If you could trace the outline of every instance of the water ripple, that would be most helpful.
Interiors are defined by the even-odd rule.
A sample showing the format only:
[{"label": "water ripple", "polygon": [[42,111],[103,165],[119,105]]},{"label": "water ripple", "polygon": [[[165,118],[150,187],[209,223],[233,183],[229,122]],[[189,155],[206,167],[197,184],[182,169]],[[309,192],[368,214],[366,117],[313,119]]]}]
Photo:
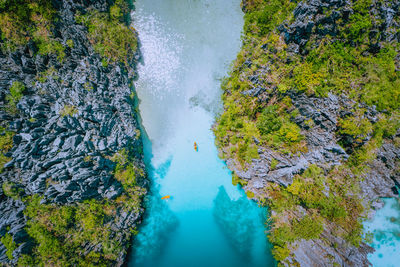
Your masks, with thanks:
[{"label": "water ripple", "polygon": [[[138,86],[145,86],[152,94],[152,95],[161,99],[173,90],[179,94],[176,90],[176,84],[179,79],[179,73],[182,72],[182,65],[180,61],[180,55],[183,49],[181,44],[184,37],[168,27],[166,22],[162,22],[154,13],[146,16],[140,16],[133,22],[138,31],[141,44],[141,51],[143,55],[143,62],[138,68],[140,80],[137,82]],[[144,14],[146,13],[142,10],[138,9],[137,13]]]}]

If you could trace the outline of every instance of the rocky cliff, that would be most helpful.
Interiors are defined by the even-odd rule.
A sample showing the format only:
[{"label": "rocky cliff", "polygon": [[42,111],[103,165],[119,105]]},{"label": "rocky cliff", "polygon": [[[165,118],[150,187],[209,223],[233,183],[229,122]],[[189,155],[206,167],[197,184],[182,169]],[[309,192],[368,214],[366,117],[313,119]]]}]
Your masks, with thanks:
[{"label": "rocky cliff", "polygon": [[400,2],[368,0],[357,1],[327,0],[285,1],[254,1],[246,0],[241,3],[245,14],[243,46],[229,76],[223,83],[224,111],[218,119],[214,129],[221,152],[230,169],[234,171],[234,183],[240,183],[249,197],[269,206],[271,219],[268,237],[274,246],[273,255],[284,266],[369,266],[367,255],[373,251],[363,236],[362,221],[381,206],[380,197],[398,197],[400,150],[399,110],[400,52],[399,48]]},{"label": "rocky cliff", "polygon": [[[142,144],[135,105],[135,94],[132,82],[136,75],[135,66],[138,56],[135,30],[126,26],[130,8],[124,1],[83,1],[61,0],[52,2],[48,8],[40,1],[11,1],[1,4],[2,34],[0,57],[1,149],[4,166],[0,175],[0,263],[5,264],[38,265],[121,265],[124,261],[131,237],[142,216],[141,199],[147,190],[142,153]],[[18,17],[23,7],[26,18]],[[9,31],[9,27],[18,27],[14,33]],[[18,39],[16,34],[23,34],[23,38]],[[10,23],[5,23],[7,18],[11,18]],[[133,41],[129,45],[124,40]]]}]

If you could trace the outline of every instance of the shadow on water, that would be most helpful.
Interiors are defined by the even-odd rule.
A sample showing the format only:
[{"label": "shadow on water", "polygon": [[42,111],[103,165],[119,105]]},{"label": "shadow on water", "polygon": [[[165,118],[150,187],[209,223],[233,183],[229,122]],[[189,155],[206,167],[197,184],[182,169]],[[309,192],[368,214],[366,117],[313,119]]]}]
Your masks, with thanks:
[{"label": "shadow on water", "polygon": [[139,233],[134,238],[131,250],[129,254],[125,266],[129,262],[134,263],[134,266],[153,266],[157,263],[155,262],[148,263],[145,259],[152,259],[156,261],[163,253],[163,248],[168,242],[168,238],[173,231],[177,228],[179,223],[177,218],[174,213],[172,213],[165,201],[161,199],[161,196],[159,192],[159,187],[154,181],[154,179],[164,177],[168,171],[172,161],[172,156],[170,157],[155,170],[150,162],[153,157],[152,150],[152,144],[145,130],[142,126],[140,115],[138,119],[140,126],[143,145],[144,159],[146,169],[150,182],[150,191],[144,199],[145,212],[140,226],[139,227]]},{"label": "shadow on water", "polygon": [[[264,222],[266,211],[247,199],[244,192],[232,186],[230,173],[223,162],[217,157],[218,152],[214,145],[215,139],[210,129],[215,115],[222,107],[220,100],[220,82],[216,79],[226,74],[228,65],[235,57],[240,47],[240,32],[243,27],[243,14],[240,8],[240,0],[142,0],[137,2],[137,11],[133,14],[134,24],[140,35],[143,60],[138,69],[139,79],[135,84],[140,102],[140,115],[143,119],[143,126],[147,131],[142,133],[147,170],[151,182],[150,191],[144,203],[146,208],[143,222],[133,242],[133,248],[129,266],[174,267],[258,267],[275,266],[267,249]],[[174,199],[161,200],[161,194],[174,196]],[[194,140],[199,146],[198,152],[193,149]]]},{"label": "shadow on water", "polygon": [[135,238],[133,245],[133,250],[132,257],[134,260],[134,266],[153,266],[157,262],[147,263],[144,259],[151,259],[155,260],[160,258],[164,250],[162,249],[168,244],[168,237],[170,237],[172,232],[178,227],[178,220],[174,214],[169,209],[164,200],[162,200],[157,188],[153,188],[148,199],[145,200],[146,213],[138,235]]},{"label": "shadow on water", "polygon": [[158,167],[153,175],[153,177],[161,179],[165,177],[171,165],[173,157],[171,155],[167,160]]},{"label": "shadow on water", "polygon": [[213,115],[214,117],[218,115],[218,114],[222,112],[222,105],[219,104],[219,99],[213,98],[215,99],[210,99],[204,92],[200,91],[193,96],[189,99],[189,103],[191,108],[197,107],[201,107],[202,108]]},{"label": "shadow on water", "polygon": [[[220,229],[231,245],[243,259],[250,261],[252,257],[251,253],[254,249],[256,235],[262,235],[264,230],[259,228],[260,223],[258,220],[265,222],[267,217],[267,213],[266,209],[258,207],[255,202],[249,201],[247,197],[244,194],[236,200],[232,200],[227,193],[224,187],[220,185],[219,191],[214,201],[213,215],[216,222]],[[267,247],[265,253],[269,253],[269,247]]]}]

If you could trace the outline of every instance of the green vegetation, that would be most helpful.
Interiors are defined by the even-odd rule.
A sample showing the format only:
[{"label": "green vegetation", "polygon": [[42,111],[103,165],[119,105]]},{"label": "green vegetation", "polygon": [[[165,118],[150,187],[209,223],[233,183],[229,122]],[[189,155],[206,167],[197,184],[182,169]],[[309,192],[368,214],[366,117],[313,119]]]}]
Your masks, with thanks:
[{"label": "green vegetation", "polygon": [[49,54],[56,54],[61,61],[65,55],[63,45],[54,39],[51,32],[52,22],[54,19],[55,12],[50,1],[42,0],[31,1],[23,0],[0,1],[0,15],[1,47],[3,50],[12,51],[18,47],[27,44],[29,40],[34,41],[38,48],[40,54],[46,55]]},{"label": "green vegetation", "polygon": [[251,191],[246,191],[246,194],[248,198],[254,198],[255,194]]},{"label": "green vegetation", "polygon": [[92,91],[94,89],[90,82],[86,82],[85,84],[84,82],[84,88],[88,91]]},{"label": "green vegetation", "polygon": [[[40,196],[34,196],[27,199],[26,203],[28,204],[24,214],[29,218],[26,229],[28,233],[37,243],[33,251],[33,255],[26,255],[20,259],[19,264],[24,265],[27,261],[35,264],[66,266],[85,265],[85,266],[94,264],[105,265],[109,262],[115,259],[115,255],[104,255],[103,249],[108,241],[112,243],[108,226],[105,222],[111,220],[113,214],[115,215],[114,207],[108,202],[104,202],[92,200],[69,206],[59,206],[52,204],[40,204]],[[85,251],[87,244],[96,245],[100,246],[99,250],[87,254]],[[121,251],[121,244],[115,244],[116,250]]]},{"label": "green vegetation", "polygon": [[290,224],[283,224],[279,226],[281,227],[274,228],[270,234],[270,241],[278,246],[278,247],[285,248],[285,245],[299,239],[304,239],[308,240],[310,239],[319,238],[319,237],[323,230],[323,226],[320,219],[316,218],[312,218],[308,216],[304,216],[301,220],[294,219]]},{"label": "green vegetation", "polygon": [[3,170],[3,168],[4,164],[11,160],[11,159],[5,156],[4,154],[9,151],[12,147],[13,143],[13,139],[14,133],[10,131],[7,131],[5,128],[1,127],[0,128],[0,174]]},{"label": "green vegetation", "polygon": [[102,64],[105,68],[110,62],[122,62],[128,67],[132,61],[137,48],[137,37],[136,32],[133,27],[127,27],[125,19],[125,14],[129,11],[128,3],[122,0],[117,0],[113,6],[110,9],[109,13],[103,13],[93,10],[83,15],[79,13],[76,17],[77,23],[82,23],[88,27],[88,37],[96,52],[102,56]]},{"label": "green vegetation", "polygon": [[362,119],[354,117],[348,117],[344,119],[343,119],[338,123],[341,127],[340,133],[349,135],[355,137],[365,136],[371,133],[372,131],[372,125],[368,119],[364,118]]},{"label": "green vegetation", "polygon": [[[334,224],[335,234],[343,238],[353,245],[358,246],[362,240],[362,218],[364,211],[359,194],[359,184],[368,169],[368,163],[376,158],[376,152],[385,140],[400,143],[394,136],[400,125],[400,72],[396,70],[396,57],[400,50],[398,43],[381,41],[379,37],[371,33],[371,29],[378,29],[383,22],[376,15],[370,13],[371,5],[377,4],[370,0],[353,1],[353,11],[347,21],[336,19],[339,35],[314,38],[319,26],[312,28],[312,35],[300,54],[289,53],[287,46],[277,27],[285,21],[293,22],[293,11],[299,1],[283,0],[249,0],[242,3],[246,13],[242,47],[227,78],[222,82],[224,111],[218,118],[213,129],[223,157],[235,159],[238,166],[246,169],[254,158],[258,158],[258,149],[266,148],[282,154],[294,155],[308,151],[304,131],[293,120],[300,112],[292,105],[291,94],[300,93],[315,97],[326,97],[330,93],[347,97],[353,101],[352,107],[346,107],[347,114],[338,119],[336,136],[350,157],[341,167],[337,166],[325,172],[316,166],[311,166],[305,172],[294,177],[293,183],[286,188],[275,184],[268,184],[264,189],[266,194],[257,194],[261,202],[268,204],[273,213],[269,238],[274,245],[273,254],[278,261],[282,261],[290,255],[289,245],[296,240],[319,238],[324,226]],[[371,120],[367,106],[376,106],[378,120]],[[306,118],[304,129],[316,127],[312,118]],[[258,93],[257,97],[251,96],[255,88],[264,88],[265,92]],[[279,162],[271,158],[270,169],[274,170]],[[241,179],[233,174],[233,184],[241,183]],[[380,49],[371,49],[379,41]],[[281,218],[290,218],[282,222]]]},{"label": "green vegetation", "polygon": [[[301,91],[305,91],[309,94],[314,94],[322,96],[326,96],[328,92],[333,92],[337,94],[344,93],[355,100],[371,105],[376,105],[378,110],[383,110],[385,109],[394,110],[399,108],[400,98],[400,94],[398,89],[400,85],[400,75],[395,69],[395,61],[396,49],[390,44],[384,44],[384,47],[376,54],[366,53],[358,46],[347,45],[340,41],[325,40],[318,48],[313,50],[303,59],[297,59],[301,64],[295,67],[293,71],[294,75],[292,79],[287,78],[281,81],[289,87]],[[288,71],[283,68],[282,71]]]},{"label": "green vegetation", "polygon": [[[268,143],[268,140],[271,140],[268,145],[278,148],[284,145],[284,144],[290,147],[293,145],[298,144],[303,138],[300,132],[300,128],[294,123],[290,122],[290,116],[285,115],[280,112],[278,105],[270,105],[263,109],[260,115],[258,116],[256,124],[261,134],[262,139]],[[279,114],[280,116],[276,116]]]},{"label": "green vegetation", "polygon": [[279,117],[276,116],[277,110],[278,109],[277,105],[273,105],[271,106],[267,106],[262,112],[259,116],[256,124],[261,134],[266,135],[270,134],[271,133],[276,132],[280,130],[283,124]]},{"label": "green vegetation", "polygon": [[[28,263],[36,265],[38,264],[64,266],[91,266],[95,265],[106,266],[114,264],[117,256],[125,250],[125,249],[115,236],[111,236],[111,225],[116,217],[117,212],[122,209],[128,212],[138,212],[140,209],[141,198],[145,194],[145,190],[137,186],[130,188],[129,195],[126,192],[115,200],[88,200],[82,203],[60,206],[53,204],[40,204],[41,197],[35,196],[26,199],[27,208],[23,213],[29,218],[26,230],[30,236],[35,240],[36,244],[32,255],[25,255],[19,259],[19,265],[25,266]],[[127,238],[135,229],[129,229],[121,233]],[[95,246],[98,248],[88,254],[86,249]]]},{"label": "green vegetation", "polygon": [[[87,200],[83,202],[69,205],[41,204],[41,197],[36,195],[29,197],[24,200],[27,207],[23,214],[29,218],[26,229],[29,235],[34,239],[36,244],[31,255],[23,255],[18,262],[20,266],[33,265],[78,266],[107,266],[114,265],[118,255],[125,252],[125,248],[120,242],[117,236],[111,235],[111,225],[118,219],[117,214],[124,212],[132,212],[139,213],[141,209],[141,200],[147,191],[137,184],[146,176],[141,168],[135,166],[135,161],[127,150],[122,150],[111,158],[116,162],[115,177],[123,186],[123,193],[114,200]],[[137,231],[133,228],[120,231],[126,241],[130,235]],[[88,162],[92,159],[88,155],[83,161]],[[88,249],[92,252],[87,253]]]},{"label": "green vegetation", "polygon": [[274,246],[272,252],[273,257],[278,261],[282,261],[287,258],[290,254],[290,250],[286,247]]},{"label": "green vegetation", "polygon": [[53,65],[46,70],[40,73],[36,76],[36,80],[41,83],[45,83],[48,79],[53,79],[58,80],[59,78],[57,74],[57,70],[56,70]]},{"label": "green vegetation", "polygon": [[119,181],[125,186],[128,187],[132,186],[137,183],[136,182],[136,173],[139,172],[142,177],[144,174],[143,170],[139,169],[131,162],[129,162],[128,157],[126,150],[122,150],[121,152],[115,154],[112,160],[116,162],[117,163],[114,174],[115,178]]},{"label": "green vegetation", "polygon": [[85,161],[83,162],[87,162],[87,163],[92,161],[92,157],[90,155],[86,155],[88,156],[85,156],[83,160]]},{"label": "green vegetation", "polygon": [[66,105],[60,110],[59,114],[63,117],[67,116],[71,116],[71,117],[78,112],[77,108],[75,106],[71,105]]},{"label": "green vegetation", "polygon": [[232,173],[232,183],[235,187],[236,186],[239,184],[241,186],[243,186],[247,184],[247,181],[239,178],[235,173]]},{"label": "green vegetation", "polygon": [[244,19],[245,19],[244,32],[245,30],[246,35],[255,36],[264,36],[268,33],[272,31],[286,19],[290,16],[292,11],[296,5],[297,1],[281,0],[272,0],[268,1],[262,0],[254,0],[252,1],[247,1],[248,5]]},{"label": "green vegetation", "polygon": [[20,199],[21,195],[24,191],[22,188],[18,187],[15,183],[11,182],[5,182],[2,184],[2,188],[3,192],[5,195],[14,199]]},{"label": "green vegetation", "polygon": [[13,238],[11,234],[7,233],[0,239],[1,242],[7,250],[6,252],[6,256],[11,260],[13,259],[13,251],[17,248],[16,244],[13,240]]},{"label": "green vegetation", "polygon": [[14,81],[11,86],[9,90],[10,90],[10,92],[6,97],[6,99],[8,103],[8,109],[10,113],[14,114],[17,112],[17,108],[16,106],[19,101],[23,96],[23,92],[24,92],[26,88],[24,84],[18,81]]},{"label": "green vegetation", "polygon": [[66,44],[69,46],[67,47],[73,48],[74,46],[74,41],[71,39],[70,39],[66,41]]},{"label": "green vegetation", "polygon": [[63,61],[63,60],[65,56],[64,47],[60,42],[43,37],[38,37],[37,41],[38,39],[39,54],[44,55],[53,54],[57,55],[57,57],[59,61]]},{"label": "green vegetation", "polygon": [[[270,241],[274,244],[273,255],[277,254],[276,260],[283,260],[282,255],[288,256],[288,253],[281,254],[287,251],[287,245],[297,240],[318,238],[322,232],[324,224],[336,223],[335,234],[343,238],[352,244],[358,246],[362,240],[362,215],[364,211],[361,200],[357,195],[358,188],[355,182],[358,178],[353,175],[350,170],[343,166],[335,166],[327,175],[321,169],[312,164],[302,175],[297,175],[294,179],[292,184],[286,188],[275,184],[269,184],[264,190],[269,197],[267,203],[272,211],[275,211],[275,215],[270,218],[274,221],[268,236]],[[282,221],[282,214],[297,214],[299,207],[305,209],[309,215],[299,220],[295,217],[288,223]]]},{"label": "green vegetation", "polygon": [[121,196],[117,199],[117,202],[121,202],[128,206],[137,207],[136,211],[139,212],[140,202],[140,198],[144,193],[144,189],[139,186],[138,187],[138,183],[145,178],[145,172],[143,168],[139,167],[137,163],[135,163],[129,155],[129,152],[124,149],[114,155],[111,159],[116,163],[114,174],[115,179],[121,183],[123,187],[126,194]]},{"label": "green vegetation", "polygon": [[[117,224],[118,216],[122,214],[140,213],[142,209],[141,204],[143,197],[146,193],[146,189],[142,187],[145,173],[132,153],[126,150],[122,150],[111,158],[115,161],[114,179],[122,185],[123,191],[111,199],[89,199],[82,202],[61,205],[42,200],[41,195],[26,196],[18,184],[7,182],[1,184],[4,195],[16,199],[22,200],[26,206],[24,214],[27,219],[27,224],[25,229],[34,242],[34,246],[30,252],[21,256],[18,260],[18,266],[111,266],[116,265],[116,260],[122,253],[126,253],[126,246],[122,243],[130,239],[131,235],[137,233],[135,228],[123,229],[117,233],[111,228]],[[2,51],[11,52],[28,43],[35,45],[39,55],[57,55],[61,62],[65,56],[64,46],[53,37],[53,22],[57,20],[51,1],[37,0],[0,0],[0,43]],[[102,56],[103,65],[113,62],[122,62],[128,66],[132,62],[137,46],[136,33],[133,28],[128,28],[125,23],[128,6],[124,1],[117,0],[108,13],[102,13],[92,10],[83,15],[78,15],[76,20],[85,24],[88,28],[88,37],[96,52]],[[3,155],[12,148],[14,133],[6,130],[6,126],[0,127],[0,171],[9,159]],[[11,112],[15,113],[17,104],[20,100],[26,87],[23,83],[16,81],[10,86],[10,92],[6,97],[7,104]],[[36,80],[33,85],[40,83],[44,83],[49,79],[54,79],[65,85],[57,75],[57,71],[54,67],[50,67],[46,70],[37,74]],[[0,238],[7,250],[7,256],[12,260],[12,253],[18,246],[9,233]],[[73,116],[78,112],[77,107],[70,105],[65,105],[59,112],[61,116]],[[89,155],[83,158],[83,164],[93,164],[94,160]],[[76,45],[73,40],[66,40],[65,45],[72,49]],[[92,84],[88,82],[82,86],[89,91],[93,89]],[[46,186],[54,182],[50,177],[46,179]],[[35,119],[31,118],[28,123],[34,123]]]},{"label": "green vegetation", "polygon": [[273,170],[277,167],[278,161],[274,158],[272,158],[271,161],[270,165],[270,169]]}]

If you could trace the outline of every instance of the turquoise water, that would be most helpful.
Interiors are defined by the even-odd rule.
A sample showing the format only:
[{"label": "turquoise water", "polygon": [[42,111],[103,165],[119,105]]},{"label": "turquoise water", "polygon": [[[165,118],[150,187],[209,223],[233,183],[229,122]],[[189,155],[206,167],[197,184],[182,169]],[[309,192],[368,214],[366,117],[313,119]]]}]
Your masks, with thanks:
[{"label": "turquoise water", "polygon": [[[135,84],[140,101],[139,105],[143,126],[147,134],[145,141],[145,156],[149,174],[153,182],[150,195],[146,201],[146,216],[133,245],[129,266],[172,266],[176,267],[185,266],[274,266],[265,232],[266,210],[257,206],[254,202],[248,200],[242,190],[232,185],[230,172],[219,158],[211,128],[216,112],[221,109],[220,94],[220,80],[226,73],[240,48],[240,37],[243,24],[243,15],[240,9],[240,0],[137,0],[133,18],[142,44],[143,62],[139,67],[139,79]],[[171,199],[161,201],[161,196],[170,195]],[[197,152],[193,148],[194,141],[200,146]]]},{"label": "turquoise water", "polygon": [[367,257],[374,266],[385,267],[393,267],[400,266],[400,206],[399,199],[393,198],[383,199],[385,204],[383,208],[377,211],[373,220],[365,223],[365,229],[373,234],[372,246],[376,251]]}]

